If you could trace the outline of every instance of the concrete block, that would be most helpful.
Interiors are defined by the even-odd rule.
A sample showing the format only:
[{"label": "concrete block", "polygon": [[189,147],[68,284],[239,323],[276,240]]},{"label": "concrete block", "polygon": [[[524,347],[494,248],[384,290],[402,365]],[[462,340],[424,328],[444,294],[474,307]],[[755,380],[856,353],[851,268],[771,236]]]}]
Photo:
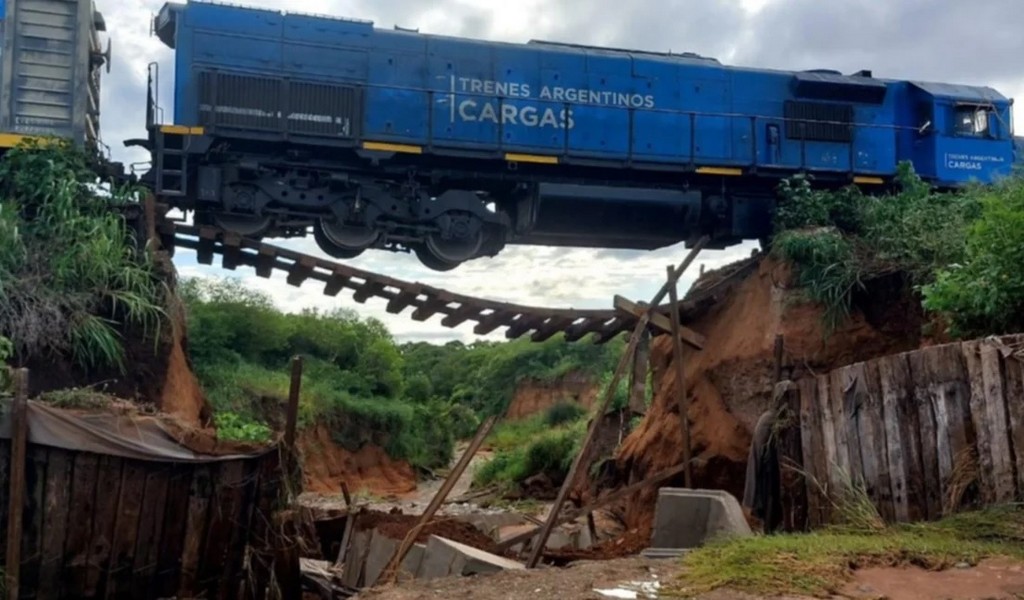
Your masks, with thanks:
[{"label": "concrete block", "polygon": [[751,536],[752,532],[735,497],[722,490],[695,490],[675,488],[661,488],[659,492],[651,544],[655,550],[696,548],[713,539],[736,536]]},{"label": "concrete block", "polygon": [[426,545],[418,573],[418,577],[423,579],[438,578],[450,576],[465,576],[496,572],[508,569],[521,569],[525,568],[523,564],[436,536],[431,536]]},{"label": "concrete block", "polygon": [[419,570],[420,565],[425,554],[425,544],[416,543],[409,550],[400,567],[398,577],[398,581],[403,582],[415,578]]},{"label": "concrete block", "polygon": [[374,531],[370,539],[369,548],[365,561],[364,572],[364,587],[371,587],[375,585],[382,572],[398,549],[401,542],[385,536],[376,531]]},{"label": "concrete block", "polygon": [[342,583],[346,586],[355,588],[361,586],[360,580],[363,573],[363,568],[369,549],[371,536],[372,532],[366,531],[361,531],[353,534],[350,543],[350,547],[343,564]]}]

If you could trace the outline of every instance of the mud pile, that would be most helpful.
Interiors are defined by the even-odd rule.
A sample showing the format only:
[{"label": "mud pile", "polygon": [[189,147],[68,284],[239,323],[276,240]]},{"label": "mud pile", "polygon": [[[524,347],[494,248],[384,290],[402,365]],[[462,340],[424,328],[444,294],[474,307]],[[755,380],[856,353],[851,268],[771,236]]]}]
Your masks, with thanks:
[{"label": "mud pile", "polygon": [[[785,337],[784,377],[797,378],[878,356],[919,347],[921,324],[908,305],[910,294],[899,275],[868,282],[866,291],[856,298],[849,319],[827,336],[821,307],[804,299],[793,287],[789,268],[770,257],[760,258],[756,270],[735,285],[733,292],[686,325],[707,337],[705,348],[699,352],[686,346],[683,355],[686,388],[689,395],[694,484],[698,488],[724,489],[741,498],[752,431],[760,414],[767,408],[774,377],[774,346],[777,333]],[[654,403],[640,425],[624,440],[617,453],[611,474],[605,478],[604,491],[633,483],[683,462],[682,430],[677,406],[675,365],[670,337],[661,335],[651,342]],[[649,537],[656,497],[654,489],[636,494],[621,510],[627,528],[639,530]],[[683,485],[681,475],[666,485]],[[715,278],[714,272],[703,277]]]},{"label": "mud pile", "polygon": [[355,452],[350,452],[334,441],[329,429],[324,424],[318,424],[299,433],[297,442],[302,462],[304,491],[332,495],[340,493],[343,480],[353,495],[365,492],[380,496],[402,495],[415,491],[417,487],[416,473],[409,463],[393,459],[381,448],[368,443]]},{"label": "mud pile", "polygon": [[[421,530],[417,537],[416,542],[426,543],[431,535],[435,535],[482,550],[493,553],[498,551],[494,540],[468,522],[447,518],[435,518]],[[397,513],[387,513],[376,511],[369,511],[359,514],[355,528],[360,531],[375,530],[386,537],[397,540],[403,540],[416,525],[420,518],[420,515],[408,515]]]}]

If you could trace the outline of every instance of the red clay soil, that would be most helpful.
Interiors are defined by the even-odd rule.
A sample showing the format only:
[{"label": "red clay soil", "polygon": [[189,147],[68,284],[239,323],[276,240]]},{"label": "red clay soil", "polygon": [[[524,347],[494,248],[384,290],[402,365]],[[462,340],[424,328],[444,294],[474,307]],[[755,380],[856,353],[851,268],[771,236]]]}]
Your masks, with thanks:
[{"label": "red clay soil", "polygon": [[[435,535],[488,552],[496,552],[495,541],[470,523],[453,519],[435,519],[425,527],[417,537],[416,542],[426,543],[431,535]],[[394,514],[375,511],[367,511],[359,515],[356,522],[357,530],[364,531],[376,529],[380,533],[392,539],[403,540],[416,525],[421,516],[417,515]]]},{"label": "red clay soil", "polygon": [[505,418],[509,420],[520,420],[545,411],[562,402],[575,402],[587,409],[591,408],[596,400],[601,387],[588,377],[574,371],[552,382],[541,382],[528,380],[520,382],[517,386]]},{"label": "red clay soil", "polygon": [[[881,311],[867,316],[855,306],[850,319],[826,338],[821,309],[784,288],[791,286],[788,270],[772,258],[763,258],[757,270],[741,282],[729,296],[687,325],[707,337],[704,351],[684,348],[685,379],[691,404],[689,417],[693,452],[695,487],[724,489],[741,499],[745,474],[745,464],[754,424],[767,405],[773,383],[773,352],[776,333],[784,336],[786,353],[784,363],[792,367],[790,376],[797,378],[810,371],[819,372],[882,355],[914,349],[919,345],[919,325],[906,318],[897,323]],[[652,342],[651,358],[654,398],[652,406],[640,425],[622,442],[609,480],[615,482],[612,488],[636,482],[682,462],[682,435],[676,399],[676,381],[671,339],[661,335]],[[628,527],[638,529],[645,537],[650,533],[657,491],[649,490],[635,494],[622,513]],[[667,484],[681,485],[681,476]]]},{"label": "red clay soil", "polygon": [[312,428],[300,432],[297,442],[303,466],[304,480],[304,491],[325,494],[338,494],[341,490],[341,481],[345,482],[352,494],[369,493],[378,496],[392,496],[408,494],[416,490],[417,482],[415,471],[409,463],[393,459],[381,448],[371,445],[365,445],[356,452],[350,452],[335,442],[326,426],[319,424]]},{"label": "red clay soil", "polygon": [[158,405],[163,412],[174,416],[189,425],[200,427],[209,420],[210,409],[203,391],[188,361],[186,350],[187,344],[184,308],[178,304],[172,318],[172,342],[170,346],[165,379]]}]

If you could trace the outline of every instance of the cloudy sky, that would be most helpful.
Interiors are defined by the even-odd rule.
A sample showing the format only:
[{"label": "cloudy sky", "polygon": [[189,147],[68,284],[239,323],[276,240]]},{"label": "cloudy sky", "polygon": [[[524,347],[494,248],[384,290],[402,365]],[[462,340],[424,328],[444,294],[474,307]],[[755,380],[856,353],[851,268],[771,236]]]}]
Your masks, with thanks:
[{"label": "cloudy sky", "polygon": [[[580,0],[417,0],[246,0],[247,5],[373,20],[378,27],[402,26],[425,32],[515,42],[541,39],[657,51],[694,52],[731,64],[782,69],[832,68],[845,72],[871,68],[877,76],[989,85],[1012,97],[1024,98],[1024,8],[1020,0],[848,0],[837,2],[814,0]],[[648,253],[509,247],[496,259],[481,259],[442,275],[420,266],[414,257],[372,251],[351,262],[356,266],[473,295],[528,304],[563,307],[609,308],[616,292],[647,301],[662,283],[667,265],[679,262],[687,251],[679,246]],[[113,39],[114,69],[104,82],[104,139],[119,160],[146,160],[121,148],[122,139],[144,136],[146,64],[155,60],[162,66],[164,92],[171,88],[172,53],[148,33],[150,20],[163,4],[162,0],[97,0]],[[239,277],[248,285],[266,292],[286,311],[310,306],[355,308],[363,315],[381,318],[400,339],[473,339],[471,323],[453,331],[441,328],[438,316],[425,324],[385,313],[382,300],[360,305],[344,294],[334,299],[323,297],[317,283],[298,289],[285,284],[283,274],[269,280],[256,278],[249,268],[233,272],[197,265],[193,253],[181,251],[175,259],[183,276]],[[755,245],[750,244],[704,254],[700,260],[710,269],[749,254]],[[283,244],[318,255],[312,239]],[[683,290],[691,283],[696,270],[681,282]],[[170,115],[170,101],[165,92],[162,103]]]}]

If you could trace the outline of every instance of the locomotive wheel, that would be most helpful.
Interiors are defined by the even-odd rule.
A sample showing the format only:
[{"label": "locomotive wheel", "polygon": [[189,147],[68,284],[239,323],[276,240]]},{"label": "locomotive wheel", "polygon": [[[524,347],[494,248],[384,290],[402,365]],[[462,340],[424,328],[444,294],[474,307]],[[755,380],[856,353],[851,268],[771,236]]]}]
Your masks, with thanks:
[{"label": "locomotive wheel", "polygon": [[483,229],[479,228],[475,234],[470,234],[463,237],[449,238],[444,238],[437,234],[429,234],[425,240],[425,247],[434,257],[443,262],[457,264],[475,257],[483,245],[484,237]]},{"label": "locomotive wheel", "polygon": [[326,223],[321,220],[314,222],[313,232],[315,241],[320,249],[331,257],[339,259],[351,259],[360,256],[365,250],[376,239],[377,235],[374,231],[372,238],[366,245],[359,246],[349,245],[353,241],[360,241],[358,236],[348,235],[348,230],[355,229],[350,227],[340,227],[333,223]]},{"label": "locomotive wheel", "polygon": [[245,237],[259,237],[268,230],[272,223],[272,220],[270,216],[263,217],[244,215],[217,214],[213,216],[213,221],[216,226],[226,231]]},{"label": "locomotive wheel", "polygon": [[420,262],[429,269],[443,272],[452,270],[459,266],[458,262],[452,263],[439,258],[424,244],[416,244],[412,248]]}]

